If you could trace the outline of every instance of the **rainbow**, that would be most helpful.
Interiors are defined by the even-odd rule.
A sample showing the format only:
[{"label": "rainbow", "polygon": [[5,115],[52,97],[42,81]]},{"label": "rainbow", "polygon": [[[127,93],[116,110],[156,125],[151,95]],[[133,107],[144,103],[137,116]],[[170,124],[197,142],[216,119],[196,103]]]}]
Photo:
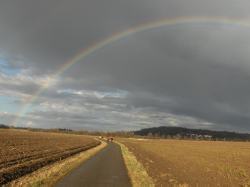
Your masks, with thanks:
[{"label": "rainbow", "polygon": [[[88,56],[109,45],[124,38],[137,33],[149,30],[166,26],[178,25],[183,24],[192,24],[197,23],[195,24],[203,23],[201,24],[210,23],[214,23],[227,25],[231,25],[243,27],[250,27],[250,23],[249,20],[234,19],[230,18],[220,17],[179,17],[177,18],[164,19],[145,23],[144,23],[128,29],[123,31],[111,34],[110,36],[98,42],[94,43],[88,47],[83,49],[62,65],[59,69],[53,76],[51,76],[53,80],[56,79],[64,72],[72,66],[77,63],[84,60]],[[31,107],[33,102],[37,100],[37,99],[51,84],[46,84],[39,89],[29,98],[27,100],[25,105],[17,115],[17,116],[14,120],[11,125],[16,126],[18,122],[21,118],[25,116],[29,107]]]}]

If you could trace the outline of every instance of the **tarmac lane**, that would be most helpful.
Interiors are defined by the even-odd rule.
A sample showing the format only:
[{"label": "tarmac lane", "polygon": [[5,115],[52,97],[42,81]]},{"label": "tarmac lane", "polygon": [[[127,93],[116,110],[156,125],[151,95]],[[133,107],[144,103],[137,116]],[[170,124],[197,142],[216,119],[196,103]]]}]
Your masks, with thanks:
[{"label": "tarmac lane", "polygon": [[122,155],[121,151],[120,146],[114,143],[109,143],[105,148],[91,158],[75,169],[73,170],[55,184],[56,187],[132,187]]}]

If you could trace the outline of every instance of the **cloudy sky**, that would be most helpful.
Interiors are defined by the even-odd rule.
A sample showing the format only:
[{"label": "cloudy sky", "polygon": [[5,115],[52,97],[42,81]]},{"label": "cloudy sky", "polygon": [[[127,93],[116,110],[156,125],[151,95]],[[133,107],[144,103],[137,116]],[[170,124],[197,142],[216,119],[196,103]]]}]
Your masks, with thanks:
[{"label": "cloudy sky", "polygon": [[[63,128],[112,131],[119,130],[132,130],[156,126],[177,126],[246,132],[250,131],[250,2],[246,0],[130,0],[123,1],[115,0],[98,1],[94,0],[45,0],[41,1],[25,0],[1,0],[0,5],[0,123],[31,127],[54,128]],[[109,44],[80,60],[58,76],[54,76],[63,65],[81,51],[108,37],[139,25],[165,19],[189,19],[190,17],[210,19],[214,21],[189,22],[164,26],[135,33]],[[223,23],[222,19],[238,20],[247,24],[243,25],[237,24],[235,20],[230,23]]]}]

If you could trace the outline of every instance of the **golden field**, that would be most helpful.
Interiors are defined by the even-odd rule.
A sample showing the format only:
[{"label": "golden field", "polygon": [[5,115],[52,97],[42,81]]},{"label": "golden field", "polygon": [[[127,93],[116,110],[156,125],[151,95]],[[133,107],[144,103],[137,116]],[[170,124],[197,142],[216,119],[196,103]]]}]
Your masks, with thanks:
[{"label": "golden field", "polygon": [[138,139],[119,139],[119,142],[127,146],[130,152],[134,154],[139,162],[142,163],[147,172],[154,182],[156,186],[234,186],[250,186],[250,142],[235,142],[213,141],[170,140]]}]

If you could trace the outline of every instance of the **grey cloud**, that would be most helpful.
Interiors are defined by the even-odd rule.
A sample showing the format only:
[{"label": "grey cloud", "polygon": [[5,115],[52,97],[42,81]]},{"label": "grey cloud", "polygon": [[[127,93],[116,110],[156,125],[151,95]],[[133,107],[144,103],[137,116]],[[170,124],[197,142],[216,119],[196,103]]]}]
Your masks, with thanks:
[{"label": "grey cloud", "polygon": [[24,56],[28,62],[36,64],[40,68],[45,66],[44,71],[50,69],[58,68],[58,65],[69,59],[81,49],[97,41],[114,33],[134,26],[138,24],[168,17],[203,16],[249,17],[249,2],[244,0],[240,3],[235,4],[234,0],[226,1],[205,1],[192,0],[188,1],[178,0],[169,0],[171,1],[159,0],[154,1],[146,0],[139,0],[135,1],[131,0],[123,2],[114,0],[102,1],[103,2],[90,0],[84,1],[77,0],[69,1],[46,0],[41,2],[36,2],[29,0],[22,1],[14,0],[12,1],[5,1],[1,3],[0,14],[0,22],[1,28],[0,33],[1,49],[11,53],[11,54]]},{"label": "grey cloud", "polygon": [[[73,66],[62,75],[57,83],[43,92],[36,102],[37,105],[46,101],[60,105],[73,110],[51,111],[34,111],[30,115],[40,116],[39,120],[34,118],[41,127],[43,121],[51,126],[66,126],[72,122],[72,127],[80,128],[84,126],[91,129],[132,129],[146,126],[171,125],[166,116],[170,115],[177,120],[177,125],[241,131],[250,131],[249,122],[250,107],[249,98],[250,93],[249,84],[250,78],[249,51],[250,47],[249,28],[233,24],[211,23],[194,23],[159,28],[138,33],[115,42],[97,51]],[[26,76],[35,77],[43,77],[53,73],[64,63],[82,49],[112,34],[143,23],[164,18],[198,16],[217,17],[221,16],[238,19],[249,19],[250,5],[249,1],[243,0],[236,4],[234,0],[207,1],[193,0],[188,1],[180,0],[135,0],[122,1],[110,0],[97,2],[92,0],[56,1],[57,0],[36,2],[29,0],[20,1],[15,0],[0,2],[0,53],[9,59],[10,65],[14,68],[21,68],[30,72]],[[5,94],[9,91],[31,95],[41,88],[40,83],[21,80],[19,85],[10,82],[1,83],[1,93]],[[57,91],[67,89],[114,93],[118,90],[125,90],[128,94],[122,98],[107,97],[101,99],[89,95],[85,97],[75,94],[64,94]],[[136,110],[141,110],[145,119],[134,117]],[[64,120],[52,120],[55,116]],[[26,121],[32,120],[27,117]]]},{"label": "grey cloud", "polygon": [[[249,41],[242,42],[243,38],[248,38],[247,28],[239,28],[235,29],[234,26],[221,27],[219,24],[201,27],[180,26],[175,28],[158,31],[157,36],[152,32],[141,34],[144,36],[132,36],[124,46],[121,41],[101,51],[94,59],[84,65],[84,63],[77,65],[76,69],[72,69],[72,72],[82,68],[82,71],[90,81],[92,72],[95,80],[97,73],[101,79],[92,82],[96,86],[106,85],[110,87],[116,87],[126,89],[134,94],[138,91],[151,93],[151,98],[147,98],[141,103],[141,106],[154,106],[175,113],[193,116],[217,123],[234,124],[236,128],[243,126],[247,128],[248,124],[246,122],[249,111],[249,104],[248,100],[249,92],[248,86],[249,78],[249,66],[247,62],[248,54],[245,50],[245,46],[249,46]],[[153,97],[173,98],[175,105],[155,101]],[[133,101],[134,104],[141,100],[143,94],[138,94]],[[232,117],[245,119],[242,123],[238,120],[233,123]],[[222,108],[218,106],[227,106]],[[225,33],[228,29],[229,33]]]}]

